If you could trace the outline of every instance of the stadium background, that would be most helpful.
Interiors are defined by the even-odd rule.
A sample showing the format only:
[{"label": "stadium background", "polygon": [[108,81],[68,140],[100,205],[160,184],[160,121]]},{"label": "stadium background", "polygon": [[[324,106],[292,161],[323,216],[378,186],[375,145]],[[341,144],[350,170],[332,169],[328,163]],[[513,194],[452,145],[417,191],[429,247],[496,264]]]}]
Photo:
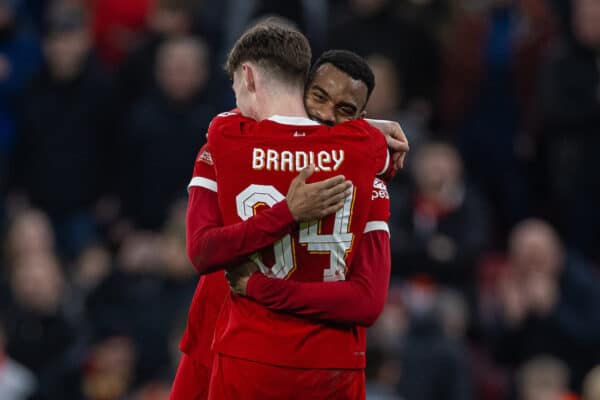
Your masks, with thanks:
[{"label": "stadium background", "polygon": [[378,82],[368,107],[369,117],[399,120],[412,146],[406,170],[391,183],[393,275],[388,304],[376,325],[369,330],[368,399],[526,399],[600,399],[600,338],[600,227],[600,14],[599,0],[306,0],[302,1],[248,0],[0,0],[0,326],[0,399],[166,399],[179,356],[177,347],[197,278],[186,257],[184,240],[185,188],[208,122],[213,115],[234,106],[230,85],[220,66],[229,47],[250,21],[271,13],[291,19],[309,37],[315,56],[330,48],[349,48],[368,58]]}]

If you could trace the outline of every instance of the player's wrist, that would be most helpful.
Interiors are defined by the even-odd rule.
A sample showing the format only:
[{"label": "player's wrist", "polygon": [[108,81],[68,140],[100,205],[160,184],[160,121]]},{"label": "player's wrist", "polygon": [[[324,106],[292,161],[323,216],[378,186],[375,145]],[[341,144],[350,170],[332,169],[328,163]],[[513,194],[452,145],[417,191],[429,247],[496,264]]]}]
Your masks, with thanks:
[{"label": "player's wrist", "polygon": [[260,288],[258,287],[260,283],[261,277],[265,276],[260,273],[255,272],[250,275],[247,282],[246,287],[246,292],[245,296],[252,299],[256,299],[256,293],[260,293]]},{"label": "player's wrist", "polygon": [[277,202],[272,208],[278,213],[278,217],[281,218],[281,221],[288,225],[291,225],[298,222],[298,217],[294,215],[288,203],[287,199]]}]

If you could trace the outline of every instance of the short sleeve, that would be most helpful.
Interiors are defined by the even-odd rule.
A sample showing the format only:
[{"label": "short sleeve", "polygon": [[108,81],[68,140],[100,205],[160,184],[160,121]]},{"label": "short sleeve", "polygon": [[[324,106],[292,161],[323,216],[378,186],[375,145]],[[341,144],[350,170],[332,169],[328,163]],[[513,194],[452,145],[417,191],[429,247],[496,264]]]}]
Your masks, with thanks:
[{"label": "short sleeve", "polygon": [[192,178],[188,186],[188,193],[192,187],[202,187],[217,193],[216,175],[212,157],[208,145],[204,145],[199,151],[195,161]]},{"label": "short sleeve", "polygon": [[382,176],[386,174],[390,166],[391,162],[391,155],[388,148],[387,143],[384,136],[380,131],[375,128],[371,127],[373,131],[374,151],[376,162],[376,176]]},{"label": "short sleeve", "polygon": [[378,178],[375,178],[373,184],[371,195],[371,201],[368,218],[364,233],[375,231],[385,231],[389,234],[388,222],[390,217],[390,200],[386,183],[382,180]]},{"label": "short sleeve", "polygon": [[378,176],[382,176],[386,174],[391,164],[391,156],[388,149],[385,137],[381,131],[370,125],[366,120],[360,119],[362,120],[355,120],[344,123],[344,126],[353,128],[361,131],[367,133],[370,141],[370,147],[375,163],[375,171],[374,175]]},{"label": "short sleeve", "polygon": [[255,120],[245,117],[235,110],[219,114],[213,118],[209,126],[207,136],[208,145],[210,146],[210,153],[215,164],[234,153],[236,144],[236,140],[232,140],[232,137],[240,136],[249,125],[257,124]]}]

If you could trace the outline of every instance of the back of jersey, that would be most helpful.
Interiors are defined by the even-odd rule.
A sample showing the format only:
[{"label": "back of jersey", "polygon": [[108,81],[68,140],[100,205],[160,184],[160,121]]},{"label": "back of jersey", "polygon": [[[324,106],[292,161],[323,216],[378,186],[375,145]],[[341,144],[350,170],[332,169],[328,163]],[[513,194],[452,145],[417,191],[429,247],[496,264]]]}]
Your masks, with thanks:
[{"label": "back of jersey", "polygon": [[[362,121],[343,124],[333,128],[318,125],[307,119],[281,117],[257,123],[236,115],[221,116],[225,121],[213,122],[209,131],[209,145],[216,169],[220,210],[226,225],[243,221],[284,199],[291,181],[302,169],[312,163],[317,167],[311,181],[321,180],[341,174],[353,182],[352,193],[338,212],[321,220],[301,224],[270,247],[250,256],[265,275],[276,278],[303,281],[333,281],[345,279],[357,244],[361,237],[367,220],[374,176],[387,167],[388,155],[384,137]],[[353,328],[332,327],[298,318],[290,315],[272,312],[242,297],[233,295],[226,302],[222,321],[217,326],[215,349],[229,355],[277,365],[311,368],[363,368],[364,356],[358,349],[361,345]]]}]

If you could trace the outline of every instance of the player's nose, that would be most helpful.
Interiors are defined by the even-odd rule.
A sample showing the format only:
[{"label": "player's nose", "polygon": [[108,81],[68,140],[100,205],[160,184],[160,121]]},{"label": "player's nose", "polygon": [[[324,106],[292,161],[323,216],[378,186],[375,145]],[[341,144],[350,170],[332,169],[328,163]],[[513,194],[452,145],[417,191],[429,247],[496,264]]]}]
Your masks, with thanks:
[{"label": "player's nose", "polygon": [[331,126],[335,125],[335,114],[329,110],[325,110],[321,109],[322,110],[317,110],[317,116],[319,121],[323,124]]}]

